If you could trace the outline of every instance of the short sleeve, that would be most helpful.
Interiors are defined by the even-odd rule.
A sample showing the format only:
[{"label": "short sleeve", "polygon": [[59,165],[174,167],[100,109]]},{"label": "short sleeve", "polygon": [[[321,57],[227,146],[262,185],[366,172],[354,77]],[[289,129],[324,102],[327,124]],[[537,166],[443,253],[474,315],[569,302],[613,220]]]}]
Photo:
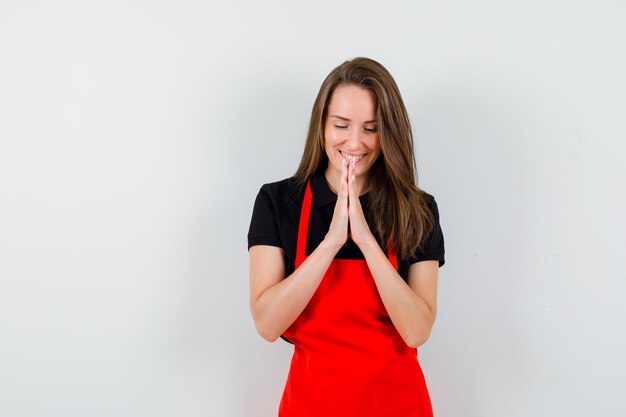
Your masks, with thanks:
[{"label": "short sleeve", "polygon": [[434,198],[429,195],[428,207],[433,215],[434,225],[432,232],[427,236],[422,249],[417,251],[409,260],[409,264],[427,260],[439,260],[439,268],[445,264],[445,257],[444,238],[440,223],[438,206]]},{"label": "short sleeve", "polygon": [[263,186],[256,197],[249,229],[247,237],[248,239],[248,250],[251,246],[258,245],[267,245],[271,246],[282,247],[276,216],[276,209],[273,201],[266,187],[267,186]]}]

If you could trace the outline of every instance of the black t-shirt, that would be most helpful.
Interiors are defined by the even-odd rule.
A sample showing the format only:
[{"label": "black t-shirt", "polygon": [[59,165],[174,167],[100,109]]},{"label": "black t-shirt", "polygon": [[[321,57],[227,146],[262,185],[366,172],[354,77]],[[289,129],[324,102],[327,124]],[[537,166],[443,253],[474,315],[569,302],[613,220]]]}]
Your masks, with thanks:
[{"label": "black t-shirt", "polygon": [[[288,277],[295,269],[295,258],[298,228],[304,195],[305,187],[297,184],[294,177],[263,185],[256,198],[248,235],[248,248],[255,245],[268,245],[283,248],[287,259],[286,274]],[[322,171],[311,178],[312,202],[306,248],[307,255],[313,252],[328,232],[332,218],[337,196],[329,187]],[[444,265],[444,240],[439,221],[439,215],[436,200],[427,193],[429,207],[435,219],[435,226],[432,233],[428,236],[422,249],[407,260],[398,257],[398,267],[400,276],[407,280],[409,266],[413,263],[426,260],[438,260],[440,267]],[[362,253],[353,240],[349,239],[336,255],[335,259],[365,259]],[[369,219],[368,193],[359,197],[366,219]]]}]

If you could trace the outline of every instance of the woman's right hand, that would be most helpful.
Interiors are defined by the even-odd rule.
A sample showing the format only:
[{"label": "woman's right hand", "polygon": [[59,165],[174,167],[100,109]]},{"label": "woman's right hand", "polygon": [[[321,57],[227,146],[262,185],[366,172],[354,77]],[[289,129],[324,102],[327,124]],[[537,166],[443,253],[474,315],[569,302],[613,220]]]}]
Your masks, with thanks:
[{"label": "woman's right hand", "polygon": [[329,230],[324,239],[333,245],[339,250],[346,242],[348,238],[349,224],[348,201],[348,161],[343,159],[340,179],[337,185],[338,195],[337,201],[334,210]]}]

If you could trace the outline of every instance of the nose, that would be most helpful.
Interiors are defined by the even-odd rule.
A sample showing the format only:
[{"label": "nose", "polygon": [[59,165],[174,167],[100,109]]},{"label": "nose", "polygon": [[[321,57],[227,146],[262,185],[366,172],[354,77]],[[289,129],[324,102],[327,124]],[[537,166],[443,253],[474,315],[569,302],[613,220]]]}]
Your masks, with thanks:
[{"label": "nose", "polygon": [[361,132],[357,129],[356,128],[354,129],[350,129],[349,133],[346,139],[346,144],[348,147],[348,149],[358,149],[359,147],[361,138],[360,137]]}]

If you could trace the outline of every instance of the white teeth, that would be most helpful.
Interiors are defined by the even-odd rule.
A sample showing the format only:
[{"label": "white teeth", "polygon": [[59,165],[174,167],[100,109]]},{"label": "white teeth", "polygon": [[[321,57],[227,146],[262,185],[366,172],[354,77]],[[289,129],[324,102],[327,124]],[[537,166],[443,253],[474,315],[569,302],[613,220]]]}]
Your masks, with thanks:
[{"label": "white teeth", "polygon": [[340,151],[340,152],[345,160],[346,159],[349,161],[357,162],[362,159],[362,157],[365,155],[352,155],[344,154],[344,153]]}]

